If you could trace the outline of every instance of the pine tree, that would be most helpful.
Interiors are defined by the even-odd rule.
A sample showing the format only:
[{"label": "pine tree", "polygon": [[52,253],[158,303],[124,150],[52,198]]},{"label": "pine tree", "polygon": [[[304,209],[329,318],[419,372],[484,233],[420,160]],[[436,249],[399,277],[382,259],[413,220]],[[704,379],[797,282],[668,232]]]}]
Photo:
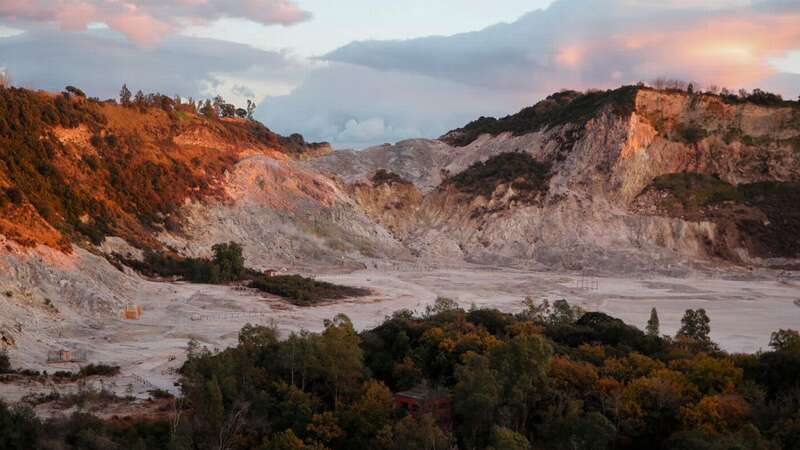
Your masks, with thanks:
[{"label": "pine tree", "polygon": [[248,99],[247,101],[247,105],[246,112],[247,110],[246,116],[249,120],[253,120],[254,118],[254,113],[256,109],[256,103]]},{"label": "pine tree", "polygon": [[652,336],[660,336],[660,324],[656,308],[652,308],[649,320],[648,320],[646,329],[647,335]]},{"label": "pine tree", "polygon": [[141,107],[145,107],[146,99],[144,93],[140,90],[138,90],[134,97],[134,102],[137,106]]},{"label": "pine tree", "polygon": [[710,320],[707,315],[705,310],[701,308],[697,310],[687,309],[681,321],[682,325],[677,334],[680,337],[687,337],[699,342],[710,342]]},{"label": "pine tree", "polygon": [[120,103],[124,106],[129,106],[131,102],[132,93],[131,92],[128,88],[126,84],[123,84],[122,88],[121,88],[119,96],[120,98]]}]

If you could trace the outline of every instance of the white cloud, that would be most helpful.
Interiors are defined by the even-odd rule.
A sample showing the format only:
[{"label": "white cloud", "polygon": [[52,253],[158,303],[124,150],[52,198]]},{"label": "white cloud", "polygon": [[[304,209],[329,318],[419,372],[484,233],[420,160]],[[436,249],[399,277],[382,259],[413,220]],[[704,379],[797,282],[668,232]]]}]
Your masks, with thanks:
[{"label": "white cloud", "polygon": [[96,0],[76,0],[72,1],[56,0],[0,0],[0,18],[22,23],[55,23],[65,30],[85,30],[91,24],[100,23],[124,34],[130,39],[141,44],[153,44],[159,42],[165,35],[173,34],[191,24],[217,20],[223,18],[241,18],[264,25],[280,24],[288,25],[307,20],[311,15],[289,0],[134,0],[118,1]]}]

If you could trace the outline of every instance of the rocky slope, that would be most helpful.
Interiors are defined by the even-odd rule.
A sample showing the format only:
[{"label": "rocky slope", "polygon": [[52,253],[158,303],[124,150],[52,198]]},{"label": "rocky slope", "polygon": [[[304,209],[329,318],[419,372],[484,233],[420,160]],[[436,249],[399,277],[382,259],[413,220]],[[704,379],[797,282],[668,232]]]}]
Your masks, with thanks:
[{"label": "rocky slope", "polygon": [[[339,175],[346,183],[362,182],[378,169],[385,168],[415,183],[424,194],[418,205],[407,205],[404,223],[392,223],[402,241],[417,255],[506,264],[537,264],[568,268],[601,268],[609,270],[656,269],[685,264],[690,260],[781,266],[793,264],[797,258],[799,197],[796,185],[800,177],[800,109],[796,102],[759,102],[758,98],[743,100],[711,95],[661,91],[645,88],[627,87],[614,91],[583,94],[561,93],[506,119],[480,119],[435,141],[413,140],[366,150],[357,164],[354,152],[336,152],[308,162],[312,167]],[[750,188],[752,198],[744,203],[720,199],[727,210],[745,206],[753,210],[739,221],[733,213],[685,216],[656,207],[654,179],[671,174],[706,175],[743,188],[765,182],[761,189]],[[546,195],[534,203],[519,203],[512,184],[485,180],[494,189],[477,195],[462,191],[443,181],[465,170],[470,164],[510,152],[524,152],[552,166]],[[385,199],[378,203],[361,193],[361,204],[377,220],[385,220],[380,204],[392,203],[383,192],[374,194]],[[778,201],[785,205],[781,211],[774,207]]]}]

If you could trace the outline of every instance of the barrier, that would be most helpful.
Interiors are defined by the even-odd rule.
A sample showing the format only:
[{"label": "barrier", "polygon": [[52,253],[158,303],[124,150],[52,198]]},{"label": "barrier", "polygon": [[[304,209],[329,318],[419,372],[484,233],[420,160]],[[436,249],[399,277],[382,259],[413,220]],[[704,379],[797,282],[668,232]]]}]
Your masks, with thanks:
[{"label": "barrier", "polygon": [[576,281],[576,287],[581,290],[599,290],[599,280],[593,276],[581,275]]},{"label": "barrier", "polygon": [[47,363],[50,364],[62,363],[81,362],[87,362],[87,352],[83,350],[69,350],[63,349],[61,350],[48,351],[47,358]]}]

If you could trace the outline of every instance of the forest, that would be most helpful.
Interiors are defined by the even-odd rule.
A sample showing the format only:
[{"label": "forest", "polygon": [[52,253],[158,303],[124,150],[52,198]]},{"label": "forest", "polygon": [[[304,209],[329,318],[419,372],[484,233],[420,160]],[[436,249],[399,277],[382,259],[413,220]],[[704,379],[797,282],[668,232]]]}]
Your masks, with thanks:
[{"label": "forest", "polygon": [[[676,336],[662,336],[655,308],[644,331],[603,313],[586,312],[562,299],[552,303],[526,298],[522,312],[510,314],[491,309],[464,308],[452,299],[440,298],[423,312],[397,311],[376,327],[359,333],[344,314],[326,321],[321,333],[303,332],[282,335],[273,327],[246,325],[240,332],[237,347],[212,351],[190,340],[180,379],[182,395],[174,401],[174,413],[168,421],[105,422],[78,411],[70,417],[42,420],[24,408],[0,407],[0,448],[17,449],[445,449],[766,449],[800,449],[800,333],[781,329],[772,334],[769,351],[752,354],[727,354],[710,340],[711,319],[703,309],[686,311]],[[404,392],[428,393],[413,407],[397,407]]]}]

